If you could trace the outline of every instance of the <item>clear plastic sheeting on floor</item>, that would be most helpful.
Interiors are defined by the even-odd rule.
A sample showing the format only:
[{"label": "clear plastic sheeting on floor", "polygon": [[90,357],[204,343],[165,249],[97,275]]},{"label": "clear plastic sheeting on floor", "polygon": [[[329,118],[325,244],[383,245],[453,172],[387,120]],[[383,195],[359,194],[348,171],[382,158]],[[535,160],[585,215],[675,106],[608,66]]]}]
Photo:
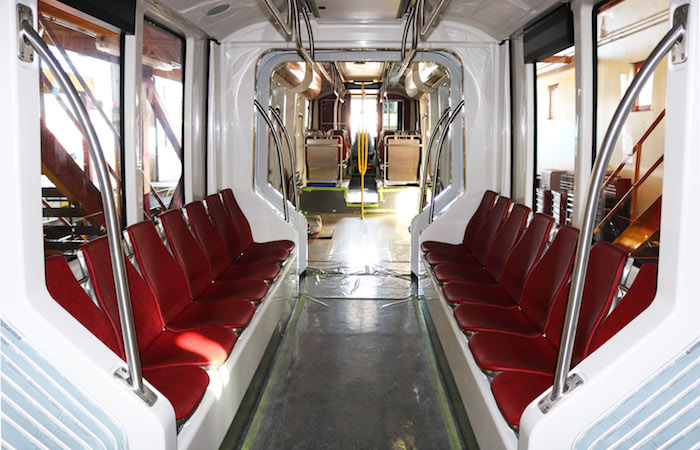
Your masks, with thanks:
[{"label": "clear plastic sheeting on floor", "polygon": [[410,295],[410,274],[404,270],[391,269],[368,265],[362,268],[333,268],[325,269],[307,268],[306,287],[309,296],[315,298],[372,299],[376,300],[381,299],[404,299]]}]

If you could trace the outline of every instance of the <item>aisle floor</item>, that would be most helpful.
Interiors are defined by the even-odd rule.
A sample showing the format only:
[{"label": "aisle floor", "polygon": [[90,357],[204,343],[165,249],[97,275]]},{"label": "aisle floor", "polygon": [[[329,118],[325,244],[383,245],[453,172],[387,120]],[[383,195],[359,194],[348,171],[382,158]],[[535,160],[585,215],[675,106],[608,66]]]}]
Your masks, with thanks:
[{"label": "aisle floor", "polygon": [[279,347],[262,391],[238,447],[257,449],[283,448],[288,449],[354,448],[429,449],[463,448],[464,444],[442,380],[417,298],[412,296],[408,262],[408,220],[390,216],[371,216],[362,221],[358,216],[324,216],[324,229],[334,229],[333,238],[310,242],[310,264],[305,282],[307,294],[301,296]]}]

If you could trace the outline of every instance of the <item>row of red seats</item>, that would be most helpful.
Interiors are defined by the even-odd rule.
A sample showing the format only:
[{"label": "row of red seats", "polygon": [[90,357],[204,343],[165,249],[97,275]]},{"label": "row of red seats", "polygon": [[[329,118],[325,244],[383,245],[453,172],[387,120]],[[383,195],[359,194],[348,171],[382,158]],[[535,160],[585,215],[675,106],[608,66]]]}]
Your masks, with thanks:
[{"label": "row of red seats", "polygon": [[[553,218],[539,213],[534,215],[527,229],[523,232],[530,209],[517,203],[508,214],[512,201],[488,190],[468,225],[461,244],[448,244],[432,241],[424,242],[422,246],[434,275],[442,285],[444,297],[455,306],[454,315],[457,323],[469,338],[469,347],[478,365],[488,374],[498,373],[492,381],[492,391],[507,421],[516,428],[525,407],[550,386],[556,365],[569,291],[569,280],[573,265],[579,230],[569,226],[562,226],[545,252],[554,222]],[[628,255],[626,251],[605,242],[596,242],[591,250],[573,352],[572,366],[576,365],[647,307],[655,295],[656,265],[644,265],[629,292],[608,317]]]},{"label": "row of red seats", "polygon": [[[195,410],[210,380],[201,367],[216,367],[226,361],[237,339],[237,331],[247,326],[257,309],[252,302],[260,302],[268,291],[268,282],[276,278],[280,271],[279,263],[284,262],[295,245],[290,241],[255,243],[247,221],[230,190],[205,198],[209,216],[202,202],[194,202],[184,207],[191,225],[191,231],[181,211],[175,209],[160,215],[170,252],[152,222],[146,221],[128,227],[126,231],[139,271],[128,258],[126,264],[137,341],[145,378],[170,400],[175,410],[176,420],[184,420]],[[118,306],[107,237],[103,237],[82,245],[81,253],[99,309],[73,275],[65,258],[61,256],[49,257],[46,262],[47,287],[54,299],[120,357],[124,357]]]}]

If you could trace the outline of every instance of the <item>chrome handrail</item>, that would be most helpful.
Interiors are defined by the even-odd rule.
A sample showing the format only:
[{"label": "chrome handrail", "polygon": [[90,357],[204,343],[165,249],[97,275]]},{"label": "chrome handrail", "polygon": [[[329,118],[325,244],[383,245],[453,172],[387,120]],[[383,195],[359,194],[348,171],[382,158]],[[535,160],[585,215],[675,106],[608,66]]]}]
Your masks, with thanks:
[{"label": "chrome handrail", "polygon": [[28,20],[22,22],[19,38],[30,44],[45,62],[53,73],[59,85],[66,93],[68,102],[84,133],[94,164],[97,180],[100,188],[104,215],[114,279],[123,341],[129,378],[127,381],[131,388],[142,398],[147,394],[143,383],[141,363],[139,354],[126,269],[122,247],[119,219],[115,205],[106,161],[98,137],[85,106],[81,100],[77,90],[64,70]]},{"label": "chrome handrail", "polygon": [[589,183],[584,217],[577,246],[571,286],[564,323],[551,397],[552,402],[557,401],[563,396],[572,358],[574,342],[581,304],[598,202],[607,167],[614,148],[625,121],[636,99],[644,86],[664,57],[670,52],[674,45],[684,37],[686,30],[685,23],[679,22],[669,31],[654,49],[644,63],[627,90],[612,118],[599,152]]},{"label": "chrome handrail", "polygon": [[423,175],[421,183],[419,202],[419,213],[423,211],[425,206],[425,195],[427,187],[427,179],[431,150],[437,134],[444,121],[449,117],[450,112],[450,108],[448,105],[444,110],[434,128],[429,139],[425,154],[425,161],[423,169]]},{"label": "chrome handrail", "polygon": [[281,13],[274,3],[270,0],[264,0],[278,24],[279,24],[287,36],[292,36],[293,32],[292,28],[293,24],[293,20],[291,4],[297,0],[287,0],[287,19],[286,23],[282,17]]},{"label": "chrome handrail", "polygon": [[433,173],[433,184],[431,192],[431,200],[428,220],[428,224],[433,222],[435,205],[435,191],[436,179],[442,148],[450,127],[453,122],[456,118],[466,103],[463,99],[455,108],[449,117],[443,129],[438,142],[437,151],[435,158]]},{"label": "chrome handrail", "polygon": [[287,129],[282,120],[279,114],[275,108],[270,108],[270,111],[281,129],[287,143],[290,155],[290,162],[292,174],[293,182],[295,206],[295,210],[298,210],[299,206],[299,201],[297,187],[297,175],[295,165],[295,154],[293,145]]},{"label": "chrome handrail", "polygon": [[284,165],[280,142],[273,123],[268,116],[265,110],[258,100],[254,100],[254,105],[261,114],[265,121],[273,137],[279,161],[282,191],[283,203],[283,209],[285,221],[289,221],[289,215],[287,197],[286,182],[284,174]]}]

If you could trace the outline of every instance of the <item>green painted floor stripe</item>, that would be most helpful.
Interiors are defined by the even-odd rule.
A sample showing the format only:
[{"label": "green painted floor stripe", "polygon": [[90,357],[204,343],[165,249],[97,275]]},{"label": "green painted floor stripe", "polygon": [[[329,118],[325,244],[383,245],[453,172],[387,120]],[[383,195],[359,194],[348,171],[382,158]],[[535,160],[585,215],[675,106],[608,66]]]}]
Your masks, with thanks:
[{"label": "green painted floor stripe", "polygon": [[418,303],[418,298],[415,296],[411,296],[414,309],[424,347],[428,352],[428,360],[434,383],[437,394],[439,407],[444,421],[447,434],[451,449],[462,449],[462,444],[449,403],[441,379],[436,360],[436,356],[430,340],[423,312]]},{"label": "green painted floor stripe", "polygon": [[306,301],[306,294],[302,294],[300,297],[288,328],[285,332],[284,340],[282,344],[274,366],[252,421],[243,443],[240,449],[247,450],[252,448],[260,432],[261,425],[267,409],[270,403],[273,391],[278,382],[284,364],[286,360],[286,355],[293,340],[290,338],[294,336],[300,316]]}]

